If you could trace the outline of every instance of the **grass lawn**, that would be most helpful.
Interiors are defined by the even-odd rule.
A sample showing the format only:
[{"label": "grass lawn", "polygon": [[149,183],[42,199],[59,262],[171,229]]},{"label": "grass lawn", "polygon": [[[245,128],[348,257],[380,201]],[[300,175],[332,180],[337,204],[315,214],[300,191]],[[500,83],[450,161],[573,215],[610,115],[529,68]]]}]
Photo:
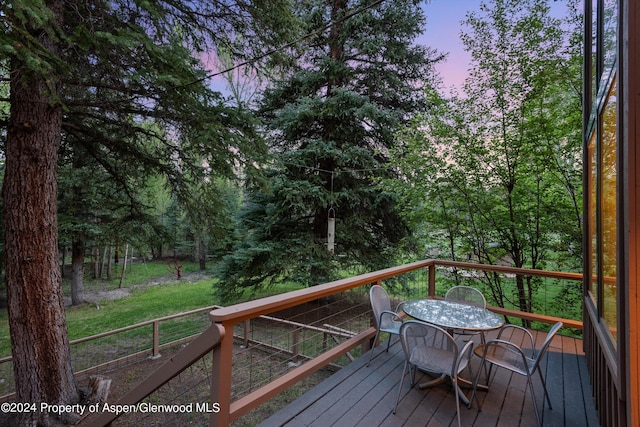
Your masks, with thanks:
[{"label": "grass lawn", "polygon": [[212,279],[206,279],[193,283],[184,283],[178,282],[133,290],[131,295],[118,299],[99,302],[99,309],[93,304],[85,304],[67,309],[67,320],[70,340],[76,339],[135,324],[143,321],[204,307],[214,305]]},{"label": "grass lawn", "polygon": [[[99,300],[98,304],[88,303],[66,309],[66,317],[70,340],[82,338],[157,318],[219,304],[214,295],[214,279],[205,272],[200,272],[197,263],[183,263],[182,272],[184,276],[178,281],[175,274],[164,262],[147,262],[127,266],[122,287],[131,294],[120,298]],[[85,280],[84,286],[85,292],[90,293],[116,291],[119,287],[121,269],[117,274],[114,268],[113,279],[109,281],[89,279]],[[10,356],[11,352],[7,310],[3,308],[0,312],[0,357]],[[257,293],[245,293],[242,300],[255,299],[267,295],[289,291],[298,288],[290,284],[285,284]],[[63,282],[63,293],[69,296],[70,286],[67,280]]]},{"label": "grass lawn", "polygon": [[[99,310],[94,303],[66,308],[66,315],[70,340],[85,337],[152,319],[204,307],[215,304],[213,295],[212,278],[203,278],[193,282],[183,279],[178,281],[164,263],[147,263],[133,266],[132,271],[125,272],[125,283],[122,287],[128,287],[130,295],[116,299],[99,301]],[[7,310],[3,308],[0,312],[0,357],[9,356],[11,352]],[[102,284],[92,279],[84,284],[86,292],[111,291],[118,288],[119,278]],[[183,272],[197,271],[197,264],[183,267]],[[144,285],[156,281],[166,281],[166,283],[152,286]],[[69,289],[66,282],[63,286],[66,295]]]}]

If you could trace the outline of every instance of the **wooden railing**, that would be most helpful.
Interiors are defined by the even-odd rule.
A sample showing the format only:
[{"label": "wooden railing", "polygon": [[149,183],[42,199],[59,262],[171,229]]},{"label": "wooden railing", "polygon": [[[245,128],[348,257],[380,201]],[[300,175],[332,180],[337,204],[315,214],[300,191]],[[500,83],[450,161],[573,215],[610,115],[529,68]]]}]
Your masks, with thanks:
[{"label": "wooden railing", "polygon": [[[255,318],[345,292],[359,287],[376,283],[422,269],[428,269],[428,296],[436,297],[436,267],[448,267],[529,276],[538,276],[577,281],[582,279],[581,274],[543,271],[435,260],[424,260],[315,286],[218,309],[211,311],[210,318],[214,325],[207,333],[182,350],[154,374],[117,403],[128,405],[138,403],[171,378],[167,372],[176,373],[185,369],[206,349],[214,349],[213,354],[211,401],[220,410],[210,414],[210,426],[227,426],[232,422],[272,397],[329,364],[340,356],[359,346],[365,351],[369,349],[375,333],[374,327],[366,328],[330,349],[263,386],[237,399],[232,402],[232,369],[234,349],[233,327]],[[574,319],[562,319],[547,315],[541,315],[494,307],[488,307],[499,314],[545,323],[554,323],[560,319],[567,327],[582,329],[582,322]],[[96,425],[106,425],[116,417],[103,414]]]},{"label": "wooden railing", "polygon": [[[214,305],[166,316],[146,321],[71,341],[72,357],[83,352],[84,348],[78,349],[80,345],[84,344],[92,348],[86,356],[91,359],[92,365],[74,366],[74,375],[77,380],[82,380],[92,374],[103,374],[116,368],[120,368],[147,358],[152,359],[160,357],[160,351],[188,343],[201,334],[206,327],[195,330],[191,327],[181,329],[177,338],[174,333],[170,339],[166,334],[161,334],[161,326],[173,320],[183,320],[188,317],[200,314],[204,315],[221,306]],[[104,362],[96,361],[96,354],[100,352],[100,340],[104,338],[112,338],[117,341],[119,335],[129,332],[136,332],[136,340],[148,342],[150,346],[139,351],[135,349],[118,355]],[[311,330],[324,334],[325,342],[330,338],[334,340],[350,338],[353,334],[328,325],[320,328],[304,324],[266,316],[259,316],[263,320],[271,322],[276,325],[285,325],[295,328],[295,332],[303,330]],[[2,384],[4,394],[0,395],[0,403],[11,401],[16,397],[12,387],[13,381],[5,381],[13,373],[10,364],[14,361],[11,355],[0,359],[1,374],[6,376]],[[246,321],[242,330],[234,335],[246,348],[250,345],[260,345],[267,348],[271,347],[275,352],[284,350],[265,343],[249,339],[249,321]],[[296,333],[288,351],[294,358],[298,356],[305,358],[298,351],[300,340]]]},{"label": "wooden railing", "polygon": [[[152,358],[158,357],[163,349],[176,346],[190,341],[196,336],[201,334],[206,325],[189,333],[183,333],[178,339],[170,339],[161,344],[160,326],[174,320],[183,319],[187,317],[200,314],[204,315],[219,306],[209,306],[202,308],[150,320],[86,337],[70,341],[72,356],[74,360],[83,349],[77,349],[81,345],[91,345],[93,354],[90,366],[81,362],[78,367],[74,361],[74,374],[77,379],[85,378],[94,373],[108,371],[111,367],[124,365],[147,357]],[[95,353],[97,344],[101,339],[113,337],[116,341],[118,335],[128,332],[136,332],[136,340],[149,342],[145,349],[129,351],[125,354],[116,355],[105,362],[96,362]],[[5,375],[13,371],[10,366],[13,360],[12,356],[0,357],[0,366]],[[10,401],[15,395],[11,387],[7,391],[3,383],[3,393],[0,397],[0,402]],[[145,328],[151,329],[148,335],[143,332]]]},{"label": "wooden railing", "polygon": [[[501,273],[548,277],[572,280],[582,280],[582,275],[573,273],[547,272],[539,270],[523,269],[447,261],[426,260],[332,282],[297,291],[244,303],[212,311],[211,319],[226,330],[232,330],[235,324],[246,320],[318,299],[323,298],[361,286],[376,283],[419,269],[428,268],[428,296],[435,297],[436,285],[435,267],[440,266],[476,270],[483,270]],[[336,357],[361,344],[366,349],[376,330],[372,327],[352,338],[320,357],[303,365],[277,380],[253,392],[234,402],[231,402],[231,370],[223,368],[231,366],[233,354],[232,340],[223,340],[220,349],[214,356],[214,372],[213,377],[217,379],[212,395],[214,401],[219,403],[221,411],[211,416],[211,425],[225,426],[303,378],[308,376],[328,363]],[[489,308],[500,314],[547,323],[554,323],[560,319],[567,327],[582,329],[582,321],[539,315],[494,307]]]},{"label": "wooden railing", "polygon": [[[576,281],[582,281],[582,274],[578,273],[561,272],[540,270],[470,263],[441,260],[434,260],[430,266],[453,267],[451,268],[474,270],[525,276],[534,276],[548,278]],[[551,324],[561,321],[564,323],[564,327],[569,328],[582,330],[583,324],[582,320],[570,319],[533,313],[529,313],[495,306],[489,306],[490,310],[502,315],[532,321]],[[429,283],[429,297],[435,296],[435,268],[430,268]]]},{"label": "wooden railing", "polygon": [[[159,369],[137,386],[119,399],[118,404],[123,407],[135,405],[154,392],[190,366],[211,351],[216,349],[224,339],[226,332],[224,328],[217,324],[213,325],[187,345],[184,349],[171,358]],[[92,421],[93,425],[104,426],[108,425],[120,415],[114,411],[103,411],[98,418]]]}]

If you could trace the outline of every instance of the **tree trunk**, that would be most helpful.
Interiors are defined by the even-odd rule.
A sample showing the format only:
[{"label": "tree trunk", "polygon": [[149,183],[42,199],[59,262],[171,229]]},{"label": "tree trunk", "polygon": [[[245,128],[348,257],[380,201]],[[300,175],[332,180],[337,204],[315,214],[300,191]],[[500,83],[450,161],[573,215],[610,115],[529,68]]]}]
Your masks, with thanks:
[{"label": "tree trunk", "polygon": [[101,272],[101,263],[99,246],[94,247],[92,250],[93,272],[93,277],[94,279],[98,279]]},{"label": "tree trunk", "polygon": [[120,242],[118,241],[116,241],[115,248],[115,252],[113,260],[114,263],[117,264],[119,263],[120,253]]},{"label": "tree trunk", "polygon": [[125,248],[124,262],[123,262],[121,274],[118,288],[122,288],[122,287],[124,280],[126,269],[127,263],[128,247],[128,243],[127,245],[126,243]]},{"label": "tree trunk", "polygon": [[200,237],[199,240],[198,251],[199,265],[199,269],[202,270],[206,270],[206,259],[205,242],[203,237]]},{"label": "tree trunk", "polygon": [[80,235],[77,235],[72,242],[72,263],[71,286],[71,293],[72,305],[78,305],[84,302],[83,291],[84,263],[84,237]]},{"label": "tree trunk", "polygon": [[113,257],[111,256],[112,252],[112,247],[110,244],[109,246],[108,262],[107,267],[107,278],[108,280],[112,280],[112,267]]},{"label": "tree trunk", "polygon": [[106,244],[103,251],[102,260],[100,264],[98,279],[102,279],[104,275],[105,266],[107,262],[109,256],[108,254],[110,250],[110,246]]},{"label": "tree trunk", "polygon": [[67,250],[67,246],[65,245],[62,246],[61,263],[61,274],[62,278],[65,278],[66,273],[65,272],[66,264]]},{"label": "tree trunk", "polygon": [[[3,186],[7,296],[9,321],[16,388],[16,402],[62,404],[77,401],[78,394],[72,371],[58,258],[57,201],[57,169],[58,151],[61,139],[62,109],[49,94],[49,88],[55,81],[55,76],[46,82],[38,76],[29,73],[25,64],[15,60],[11,65],[10,94],[11,109],[5,146],[6,166]],[[53,414],[39,411],[21,414],[11,425],[51,425]],[[33,31],[44,45],[53,52],[54,44],[43,31]]]}]

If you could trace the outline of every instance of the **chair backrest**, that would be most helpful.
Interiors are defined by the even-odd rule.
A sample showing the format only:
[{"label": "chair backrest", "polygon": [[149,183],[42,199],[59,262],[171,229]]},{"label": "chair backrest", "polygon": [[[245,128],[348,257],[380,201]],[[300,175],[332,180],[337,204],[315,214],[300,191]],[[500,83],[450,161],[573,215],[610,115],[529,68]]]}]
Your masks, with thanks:
[{"label": "chair backrest", "polygon": [[379,325],[380,316],[383,311],[391,311],[391,304],[390,299],[386,291],[382,286],[378,285],[373,285],[370,289],[370,301],[374,315],[376,324],[378,328],[384,327],[384,325]]},{"label": "chair backrest", "polygon": [[451,375],[455,375],[454,371],[459,349],[453,337],[443,329],[437,326],[414,320],[410,320],[404,322],[400,330],[400,338],[405,356],[412,364],[417,365],[431,372]]},{"label": "chair backrest", "polygon": [[461,286],[455,286],[449,289],[445,295],[445,300],[459,302],[471,305],[475,305],[486,309],[486,300],[484,296],[478,289],[468,286]]},{"label": "chair backrest", "polygon": [[535,358],[534,367],[538,365],[548,348],[553,338],[556,334],[563,326],[563,322],[556,322],[551,328],[547,334],[546,338],[541,346],[538,350]]}]

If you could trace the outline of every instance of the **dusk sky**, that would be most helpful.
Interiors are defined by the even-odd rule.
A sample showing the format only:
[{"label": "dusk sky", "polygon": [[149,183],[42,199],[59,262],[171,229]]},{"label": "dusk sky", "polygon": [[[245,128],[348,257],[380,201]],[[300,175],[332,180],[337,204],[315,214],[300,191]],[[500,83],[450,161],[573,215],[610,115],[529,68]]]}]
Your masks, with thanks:
[{"label": "dusk sky", "polygon": [[[447,89],[455,87],[461,90],[462,84],[467,75],[467,71],[471,57],[465,50],[460,38],[460,32],[462,28],[461,21],[465,20],[467,12],[472,11],[479,12],[482,0],[431,0],[423,3],[423,9],[427,17],[426,32],[419,38],[418,43],[426,45],[443,52],[449,52],[446,62],[440,64],[436,67],[442,78]],[[567,11],[567,1],[551,1],[550,6],[552,15],[558,17],[565,15]],[[485,3],[490,3],[489,0],[485,0]]]},{"label": "dusk sky", "polygon": [[[454,86],[460,87],[466,77],[470,55],[463,51],[463,46],[460,40],[460,24],[468,10],[478,10],[480,0],[432,0],[423,2],[422,7],[426,14],[427,20],[426,32],[417,42],[437,49],[443,52],[450,52],[446,62],[438,65],[437,70],[441,75],[447,88]],[[211,86],[216,90],[227,92],[226,84],[220,76],[211,80]],[[210,69],[217,69],[217,65],[209,64]]]},{"label": "dusk sky", "polygon": [[[434,48],[441,52],[448,53],[447,59],[436,67],[444,83],[446,93],[450,89],[457,88],[461,92],[463,82],[466,77],[471,55],[464,51],[464,47],[460,39],[461,23],[465,19],[467,12],[472,11],[478,12],[481,0],[431,0],[421,3],[427,18],[425,33],[417,39],[417,43]],[[564,1],[551,2],[552,11],[559,15],[565,13],[566,6]],[[226,92],[226,84],[222,78],[218,77],[211,80],[211,84],[214,89]],[[209,69],[216,69],[215,65]]]},{"label": "dusk sky", "polygon": [[422,5],[427,17],[426,32],[419,38],[418,43],[434,48],[442,52],[449,52],[446,62],[440,64],[436,67],[444,81],[445,88],[460,88],[466,76],[469,63],[471,56],[466,52],[460,38],[461,23],[465,18],[467,12],[479,10],[480,1],[476,0],[433,0]]}]

